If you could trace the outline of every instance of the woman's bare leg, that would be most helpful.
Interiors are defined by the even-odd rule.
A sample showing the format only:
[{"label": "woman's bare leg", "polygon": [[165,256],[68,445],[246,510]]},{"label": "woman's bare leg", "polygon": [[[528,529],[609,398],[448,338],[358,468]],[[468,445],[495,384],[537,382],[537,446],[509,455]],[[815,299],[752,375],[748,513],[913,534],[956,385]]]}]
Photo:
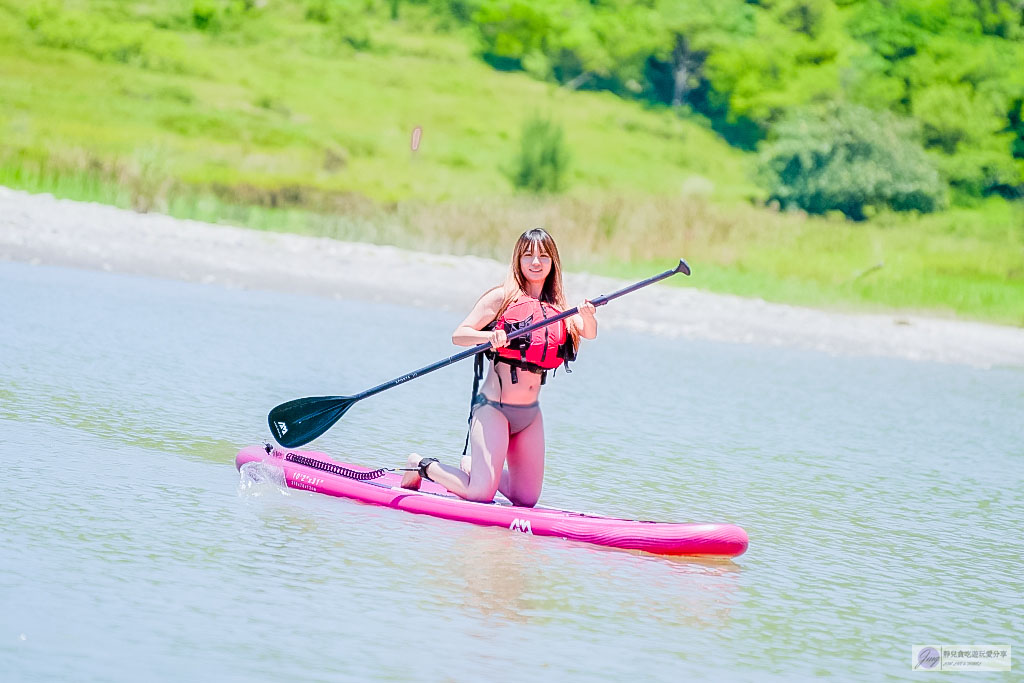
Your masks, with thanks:
[{"label": "woman's bare leg", "polygon": [[[527,507],[533,507],[539,498],[543,484],[545,447],[542,416],[539,412],[533,423],[522,431],[510,437],[506,461],[507,469],[503,467],[498,490],[514,504]],[[472,470],[472,455],[463,457],[460,463],[460,469],[468,475]],[[514,489],[510,486],[511,475],[510,471],[515,471],[516,485]]]},{"label": "woman's bare leg", "polygon": [[523,430],[510,437],[506,460],[508,467],[507,475],[503,479],[502,493],[515,505],[533,507],[539,499],[543,485],[545,448],[542,414],[538,413],[533,422]]},{"label": "woman's bare leg", "polygon": [[[503,467],[498,489],[501,493],[507,497],[506,491],[508,490],[508,480],[509,476],[507,468]],[[472,462],[472,455],[463,455],[460,461],[460,469],[467,474],[471,474]]]},{"label": "woman's bare leg", "polygon": [[[509,442],[507,421],[502,414],[491,406],[481,406],[476,410],[470,429],[471,461],[469,474],[458,467],[437,463],[430,465],[430,475],[433,480],[453,493],[468,500],[488,502],[492,501],[501,481],[505,458]],[[418,488],[422,479],[417,472],[405,472],[401,485],[406,488]],[[410,454],[408,461],[408,467],[417,467],[420,455]]]}]

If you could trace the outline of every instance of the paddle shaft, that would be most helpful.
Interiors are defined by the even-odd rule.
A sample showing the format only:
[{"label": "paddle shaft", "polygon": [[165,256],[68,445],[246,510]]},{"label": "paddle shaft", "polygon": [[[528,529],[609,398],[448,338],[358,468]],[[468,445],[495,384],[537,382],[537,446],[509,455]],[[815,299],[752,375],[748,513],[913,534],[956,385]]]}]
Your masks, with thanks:
[{"label": "paddle shaft", "polygon": [[[366,398],[467,358],[486,351],[491,348],[491,343],[485,342],[397,378],[373,387],[351,397],[352,402]],[[590,300],[595,307],[601,306],[615,299],[681,272],[688,275],[690,270],[684,260],[680,259],[679,266],[619,290],[609,295],[602,295]],[[578,307],[574,307],[550,318],[545,319],[508,335],[509,340],[514,339],[578,313]]]}]

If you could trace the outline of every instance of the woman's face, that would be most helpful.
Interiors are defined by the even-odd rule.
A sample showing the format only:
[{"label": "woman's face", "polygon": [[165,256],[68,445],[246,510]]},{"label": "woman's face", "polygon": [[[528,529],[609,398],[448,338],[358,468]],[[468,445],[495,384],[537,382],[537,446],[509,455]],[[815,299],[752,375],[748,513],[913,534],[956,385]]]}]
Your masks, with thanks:
[{"label": "woman's face", "polygon": [[550,272],[552,267],[552,258],[544,251],[540,245],[535,243],[529,251],[521,256],[520,261],[520,267],[527,282],[535,284],[542,285]]}]

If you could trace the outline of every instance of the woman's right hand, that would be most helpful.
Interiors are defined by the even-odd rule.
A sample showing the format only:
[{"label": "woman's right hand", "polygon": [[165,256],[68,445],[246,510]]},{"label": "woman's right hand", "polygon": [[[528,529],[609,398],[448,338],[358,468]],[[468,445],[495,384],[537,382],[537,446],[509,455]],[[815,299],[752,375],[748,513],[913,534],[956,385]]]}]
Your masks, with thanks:
[{"label": "woman's right hand", "polygon": [[496,350],[505,346],[508,344],[507,333],[502,329],[494,329],[489,336],[488,341],[490,342],[492,349]]}]

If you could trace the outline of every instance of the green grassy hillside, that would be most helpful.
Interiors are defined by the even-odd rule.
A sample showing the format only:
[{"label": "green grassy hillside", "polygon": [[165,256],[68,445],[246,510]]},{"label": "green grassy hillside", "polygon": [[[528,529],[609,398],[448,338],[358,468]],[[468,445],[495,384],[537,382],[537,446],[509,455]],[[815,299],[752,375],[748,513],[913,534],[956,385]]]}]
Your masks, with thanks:
[{"label": "green grassy hillside", "polygon": [[[244,25],[256,38],[153,28],[142,8],[115,21],[100,10],[104,3],[78,3],[83,9],[44,15],[32,29],[30,13],[7,1],[0,36],[4,89],[5,163],[74,171],[100,168],[146,185],[168,178],[184,185],[178,191],[215,189],[248,202],[288,186],[310,198],[294,197],[290,203],[314,205],[320,195],[353,193],[378,201],[413,199],[431,201],[510,195],[513,188],[501,170],[514,157],[523,120],[536,112],[562,124],[573,159],[570,194],[583,196],[600,192],[677,193],[694,175],[707,179],[689,185],[711,190],[715,198],[734,199],[755,194],[745,157],[694,121],[681,120],[666,109],[647,111],[607,93],[572,93],[521,75],[495,71],[473,56],[471,39],[420,32],[413,26],[429,14],[398,23],[372,15],[365,21],[373,43],[358,51],[322,24],[304,20],[304,3],[278,3]],[[422,144],[414,156],[409,145],[414,127],[422,127]],[[186,22],[190,3],[159,3],[180,7]],[[138,56],[121,58],[138,40]]]},{"label": "green grassy hillside", "polygon": [[[559,238],[571,266],[625,275],[684,254],[696,268],[691,285],[797,303],[858,308],[901,307],[1024,325],[1024,215],[1020,204],[994,198],[931,216],[881,214],[865,224],[757,208],[765,194],[752,182],[756,156],[727,145],[702,117],[601,92],[576,92],[522,73],[497,71],[478,58],[476,37],[460,24],[447,25],[426,7],[403,5],[399,21],[389,19],[387,3],[357,3],[353,16],[320,16],[324,2],[23,2],[0,0],[0,184],[181,216],[433,250],[505,256],[516,233],[536,223],[547,225]],[[571,159],[568,190],[558,197],[517,194],[507,174],[517,151],[522,123],[537,114],[561,124]],[[410,149],[411,133],[419,125],[424,133],[418,151]]]}]

